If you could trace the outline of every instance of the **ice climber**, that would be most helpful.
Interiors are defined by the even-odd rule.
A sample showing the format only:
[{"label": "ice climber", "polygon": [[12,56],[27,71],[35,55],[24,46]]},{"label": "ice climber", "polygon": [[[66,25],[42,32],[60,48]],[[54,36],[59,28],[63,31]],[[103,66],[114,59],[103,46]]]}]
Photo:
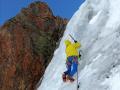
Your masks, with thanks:
[{"label": "ice climber", "polygon": [[63,81],[70,80],[72,83],[74,80],[74,78],[73,77],[76,72],[77,72],[78,62],[78,57],[81,56],[78,51],[77,49],[81,47],[81,44],[79,43],[75,40],[74,39],[74,43],[70,42],[69,40],[65,40],[66,50],[65,50],[67,58],[66,61],[67,69],[68,70],[64,72],[62,78],[63,76]]}]

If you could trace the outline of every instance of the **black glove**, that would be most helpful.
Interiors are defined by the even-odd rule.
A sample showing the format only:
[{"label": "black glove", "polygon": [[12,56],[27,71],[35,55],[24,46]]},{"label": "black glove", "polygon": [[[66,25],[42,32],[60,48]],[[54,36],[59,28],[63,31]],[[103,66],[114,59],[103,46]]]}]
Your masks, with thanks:
[{"label": "black glove", "polygon": [[79,59],[81,56],[81,54],[79,54]]},{"label": "black glove", "polygon": [[77,43],[76,39],[75,41],[74,39],[74,43]]}]

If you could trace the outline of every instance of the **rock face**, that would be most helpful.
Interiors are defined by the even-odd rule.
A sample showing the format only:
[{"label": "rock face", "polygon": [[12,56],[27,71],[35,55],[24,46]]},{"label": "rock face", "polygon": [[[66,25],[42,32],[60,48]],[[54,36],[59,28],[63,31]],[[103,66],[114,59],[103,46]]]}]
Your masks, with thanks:
[{"label": "rock face", "polygon": [[23,8],[20,13],[11,19],[6,22],[0,29],[0,90],[34,90],[36,85],[44,73],[45,70],[50,61],[54,51],[57,45],[56,42],[58,42],[60,38],[63,34],[66,25],[68,21],[59,17],[55,17],[52,12],[51,10],[46,3],[40,2],[34,2],[27,7],[29,8]]}]

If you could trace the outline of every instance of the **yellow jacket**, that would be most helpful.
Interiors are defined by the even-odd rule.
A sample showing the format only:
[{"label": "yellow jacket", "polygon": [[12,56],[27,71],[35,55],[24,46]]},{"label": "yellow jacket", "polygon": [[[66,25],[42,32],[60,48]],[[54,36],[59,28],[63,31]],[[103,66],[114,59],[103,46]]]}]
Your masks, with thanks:
[{"label": "yellow jacket", "polygon": [[81,44],[77,42],[78,43],[72,43],[68,40],[65,40],[66,50],[65,50],[67,57],[72,56],[79,56],[79,52],[76,50],[81,47]]}]

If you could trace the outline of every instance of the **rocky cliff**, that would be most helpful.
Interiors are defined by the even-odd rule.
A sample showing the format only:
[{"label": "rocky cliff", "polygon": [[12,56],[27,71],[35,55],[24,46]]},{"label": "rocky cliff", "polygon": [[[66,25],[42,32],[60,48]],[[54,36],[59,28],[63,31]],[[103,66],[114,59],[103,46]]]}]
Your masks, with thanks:
[{"label": "rocky cliff", "polygon": [[46,3],[40,2],[35,2],[31,4],[26,8],[23,8],[19,14],[7,21],[4,25],[0,27],[0,90],[34,90],[36,85],[44,73],[44,72],[52,57],[54,51],[61,36],[62,36],[65,29],[67,23],[67,19],[63,19],[59,17],[54,16],[51,10]]}]

